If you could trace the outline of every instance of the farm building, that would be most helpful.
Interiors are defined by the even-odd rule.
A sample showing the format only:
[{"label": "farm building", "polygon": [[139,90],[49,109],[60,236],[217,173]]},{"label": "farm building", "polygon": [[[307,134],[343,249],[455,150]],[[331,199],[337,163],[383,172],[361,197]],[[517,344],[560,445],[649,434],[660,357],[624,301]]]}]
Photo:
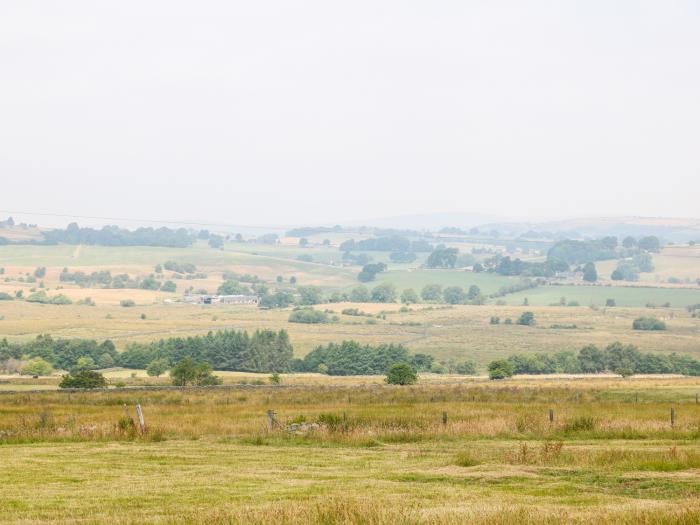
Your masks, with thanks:
[{"label": "farm building", "polygon": [[217,304],[252,305],[257,305],[259,301],[259,297],[255,295],[220,295],[198,294],[186,295],[183,299],[184,302],[192,304]]}]

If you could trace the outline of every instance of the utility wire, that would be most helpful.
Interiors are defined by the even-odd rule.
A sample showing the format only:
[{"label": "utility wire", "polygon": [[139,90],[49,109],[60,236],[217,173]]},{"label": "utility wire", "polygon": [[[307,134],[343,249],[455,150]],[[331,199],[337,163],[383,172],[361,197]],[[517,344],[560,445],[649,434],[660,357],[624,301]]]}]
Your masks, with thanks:
[{"label": "utility wire", "polygon": [[182,221],[146,219],[138,219],[118,217],[89,216],[85,215],[77,215],[23,211],[0,210],[0,213],[7,214],[68,218],[73,219],[91,219],[111,221],[125,221],[141,223],[150,223],[197,226],[223,227],[267,230],[272,229],[288,229],[290,226],[277,226],[273,225],[267,226],[240,225],[234,224]]}]

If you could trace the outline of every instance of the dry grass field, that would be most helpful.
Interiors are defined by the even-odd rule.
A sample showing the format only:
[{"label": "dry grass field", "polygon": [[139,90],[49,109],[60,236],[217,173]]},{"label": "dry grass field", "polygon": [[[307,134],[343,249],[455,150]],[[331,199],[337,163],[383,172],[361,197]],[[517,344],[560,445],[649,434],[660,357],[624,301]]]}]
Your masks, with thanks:
[{"label": "dry grass field", "polygon": [[[599,379],[518,378],[494,384],[479,379],[451,384],[393,387],[371,384],[349,386],[342,382],[319,385],[267,387],[243,386],[196,390],[29,393],[0,395],[0,513],[3,523],[21,524],[134,523],[324,523],[475,523],[486,524],[563,523],[691,524],[700,521],[700,482],[700,407],[693,396],[700,390],[698,379],[661,378]],[[147,427],[143,433],[125,418],[125,404],[131,418],[136,402],[142,405]],[[276,423],[268,427],[266,410],[276,411]],[[677,415],[671,426],[670,409]]]},{"label": "dry grass field", "polygon": [[[147,341],[162,338],[206,333],[211,330],[244,329],[251,331],[264,328],[288,330],[297,356],[302,356],[318,345],[351,338],[365,343],[403,343],[413,352],[428,352],[441,359],[474,359],[482,366],[493,358],[519,352],[577,350],[589,343],[604,346],[615,341],[635,344],[643,351],[668,353],[673,352],[700,356],[700,320],[680,309],[656,309],[612,308],[595,310],[587,307],[468,306],[413,305],[409,312],[399,312],[399,305],[341,303],[316,306],[334,312],[339,318],[338,322],[323,324],[288,323],[290,310],[263,310],[248,306],[200,306],[176,304],[142,304],[129,308],[117,306],[42,305],[20,301],[0,301],[0,336],[13,340],[25,340],[47,332],[57,337],[111,338],[120,349],[132,341]],[[665,320],[669,330],[651,333],[632,330],[632,321],[637,317],[651,314]],[[537,325],[533,327],[503,324],[507,318],[516,319],[523,311],[535,312]],[[356,308],[369,314],[384,313],[385,319],[342,315],[342,309]],[[500,316],[501,325],[489,325],[491,316]]]}]

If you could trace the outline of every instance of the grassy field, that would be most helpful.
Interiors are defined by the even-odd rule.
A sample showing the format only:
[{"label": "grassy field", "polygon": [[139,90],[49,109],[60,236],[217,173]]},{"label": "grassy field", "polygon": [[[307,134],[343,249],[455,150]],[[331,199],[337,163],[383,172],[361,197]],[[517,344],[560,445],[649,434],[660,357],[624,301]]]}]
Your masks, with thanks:
[{"label": "grassy field", "polygon": [[669,303],[672,307],[683,308],[689,305],[700,304],[700,286],[694,289],[688,288],[670,288],[635,286],[618,286],[550,285],[527,290],[512,294],[502,298],[509,304],[522,304],[526,297],[531,305],[545,306],[559,303],[562,296],[568,301],[577,301],[580,305],[587,306],[593,305],[600,306],[605,306],[607,299],[614,299],[617,306],[630,307],[646,306],[648,304],[659,306]]},{"label": "grassy field", "polygon": [[400,290],[412,288],[419,294],[424,286],[430,284],[438,284],[444,287],[451,286],[460,286],[466,290],[472,285],[478,286],[483,294],[487,295],[496,292],[502,287],[517,283],[520,278],[509,277],[488,273],[477,273],[460,270],[417,270],[389,271],[377,275],[377,283],[392,283]]},{"label": "grassy field", "polygon": [[[160,338],[204,334],[211,330],[244,329],[251,331],[264,328],[288,330],[297,356],[303,356],[317,345],[351,339],[366,343],[404,343],[411,351],[429,353],[440,359],[473,359],[483,367],[493,358],[519,352],[577,350],[588,344],[606,345],[616,340],[637,345],[643,351],[667,353],[676,352],[700,357],[700,319],[691,318],[685,310],[614,308],[593,310],[587,307],[455,306],[413,305],[410,311],[400,313],[398,305],[344,303],[320,305],[316,308],[332,310],[339,318],[339,322],[313,325],[288,322],[290,310],[263,310],[246,306],[201,306],[146,304],[131,308],[105,305],[101,307],[41,305],[17,301],[0,301],[0,336],[15,340],[26,340],[42,333],[49,333],[57,337],[111,338],[120,349],[132,341],[149,341]],[[651,333],[632,330],[632,322],[637,317],[651,314],[666,320],[669,330]],[[489,325],[491,316],[514,319],[527,310],[535,312],[537,326]],[[340,314],[344,308],[356,308],[371,314],[385,313],[385,319],[372,319]]]},{"label": "grassy field", "polygon": [[[349,523],[471,523],[492,524],[551,523],[644,524],[697,523],[700,517],[697,494],[700,489],[699,405],[694,404],[699,380],[684,378],[564,380],[519,378],[496,384],[474,379],[457,384],[396,387],[378,385],[352,386],[244,387],[146,392],[44,393],[0,394],[0,513],[3,523],[24,524],[131,523]],[[143,433],[125,418],[125,407],[132,418],[136,402],[142,405],[147,427]],[[277,423],[268,428],[266,410],[275,410]],[[669,418],[672,407],[676,415],[673,427]]]}]

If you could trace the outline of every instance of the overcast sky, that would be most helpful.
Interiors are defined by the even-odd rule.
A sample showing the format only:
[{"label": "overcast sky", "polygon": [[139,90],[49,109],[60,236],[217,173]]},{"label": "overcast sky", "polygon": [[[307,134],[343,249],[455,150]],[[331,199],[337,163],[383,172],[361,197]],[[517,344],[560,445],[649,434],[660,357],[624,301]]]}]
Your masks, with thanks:
[{"label": "overcast sky", "polygon": [[3,0],[0,4],[0,209],[66,214],[264,224],[324,223],[414,213],[461,212],[527,218],[625,214],[686,217],[700,215],[700,1],[487,1],[447,0],[263,1]]}]

